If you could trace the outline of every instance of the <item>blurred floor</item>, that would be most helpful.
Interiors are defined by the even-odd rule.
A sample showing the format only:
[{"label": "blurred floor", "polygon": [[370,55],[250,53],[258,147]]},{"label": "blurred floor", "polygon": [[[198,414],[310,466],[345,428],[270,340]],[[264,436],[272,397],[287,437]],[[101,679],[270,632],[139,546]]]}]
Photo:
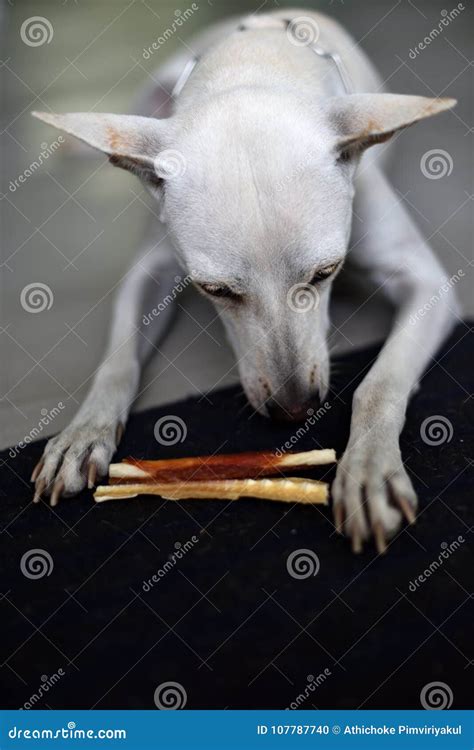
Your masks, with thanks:
[{"label": "blurred floor", "polygon": [[[229,13],[252,12],[258,7],[251,3],[206,2],[148,61],[141,54],[180,13],[169,0],[129,0],[45,2],[41,0],[7,5],[8,40],[2,69],[6,90],[6,107],[2,107],[2,220],[1,225],[2,295],[0,447],[18,442],[39,426],[41,418],[61,402],[61,408],[41,436],[60,430],[70,419],[82,400],[104,348],[113,292],[134,257],[150,202],[136,179],[109,167],[102,158],[73,158],[63,145],[22,183],[18,177],[58,135],[29,116],[31,109],[62,111],[86,110],[126,112],[135,93],[157,66],[201,27]],[[400,138],[391,171],[392,180],[451,275],[461,268],[466,273],[458,288],[467,315],[474,312],[472,289],[472,106],[470,82],[472,35],[467,9],[419,54],[409,53],[443,19],[444,1],[374,0],[358,5],[331,1],[311,5],[340,19],[376,62],[390,90],[411,94],[456,96],[460,103],[456,110],[411,129]],[[161,404],[236,381],[233,358],[213,309],[193,291],[187,290],[180,299],[176,325],[147,367],[136,409]],[[355,340],[368,342],[385,334],[389,313],[374,300],[353,317],[351,304],[345,302],[334,319],[333,348],[350,349]],[[440,179],[426,179],[420,168],[421,157],[431,149],[447,151],[453,170]],[[50,42],[32,47],[21,40],[22,23],[39,14],[49,21]],[[48,285],[48,308],[39,314],[28,312],[21,304],[22,289],[37,282]],[[268,2],[260,6],[267,10],[278,5]]]}]

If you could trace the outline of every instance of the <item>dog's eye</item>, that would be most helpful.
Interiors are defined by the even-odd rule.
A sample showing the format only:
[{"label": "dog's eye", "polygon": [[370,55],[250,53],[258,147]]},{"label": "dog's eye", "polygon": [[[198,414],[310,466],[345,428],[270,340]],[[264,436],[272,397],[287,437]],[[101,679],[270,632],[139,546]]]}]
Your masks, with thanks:
[{"label": "dog's eye", "polygon": [[311,279],[310,284],[316,284],[323,281],[331,276],[336,270],[339,266],[339,262],[326,267],[317,269],[313,275]]},{"label": "dog's eye", "polygon": [[211,296],[216,298],[227,299],[237,301],[241,300],[241,295],[236,292],[229,287],[225,285],[206,283],[199,283],[198,287],[207,294]]}]

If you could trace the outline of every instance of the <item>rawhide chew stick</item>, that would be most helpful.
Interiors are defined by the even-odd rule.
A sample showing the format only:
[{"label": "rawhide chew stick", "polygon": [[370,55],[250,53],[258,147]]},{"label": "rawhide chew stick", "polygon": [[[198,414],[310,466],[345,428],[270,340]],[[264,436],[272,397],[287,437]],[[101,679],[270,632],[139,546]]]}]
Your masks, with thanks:
[{"label": "rawhide chew stick", "polygon": [[156,495],[169,500],[198,499],[212,499],[235,500],[241,497],[249,497],[268,500],[309,504],[327,504],[328,492],[328,484],[319,481],[300,478],[283,478],[267,479],[231,479],[203,481],[123,484],[106,485],[97,487],[93,497],[97,503],[109,500],[132,498],[138,495]]},{"label": "rawhide chew stick", "polygon": [[281,472],[291,469],[301,469],[336,462],[335,450],[330,449],[293,453],[289,452],[279,456],[270,451],[229,454],[158,460],[137,460],[130,458],[120,463],[109,465],[109,480],[111,484],[126,482],[167,482],[249,478],[256,478]]}]

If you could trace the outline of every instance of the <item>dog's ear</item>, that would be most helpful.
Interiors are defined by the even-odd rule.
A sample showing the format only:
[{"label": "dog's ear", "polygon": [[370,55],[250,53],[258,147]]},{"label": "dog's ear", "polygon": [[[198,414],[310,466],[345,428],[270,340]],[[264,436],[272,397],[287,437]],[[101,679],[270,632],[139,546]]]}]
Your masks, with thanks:
[{"label": "dog's ear", "polygon": [[337,140],[334,148],[342,160],[347,160],[359,154],[368,147],[381,143],[389,139],[395,132],[423,119],[452,108],[456,104],[456,100],[451,98],[431,98],[416,96],[389,94],[355,94],[346,96],[331,98],[328,103],[329,115],[332,126],[337,130]]},{"label": "dog's ear", "polygon": [[99,113],[78,113],[56,114],[41,112],[32,112],[33,116],[69,134],[73,135],[94,148],[106,154],[112,164],[132,172],[149,184],[158,187],[162,178],[157,168],[157,156],[164,148],[164,138],[169,126],[168,121],[145,117]]}]

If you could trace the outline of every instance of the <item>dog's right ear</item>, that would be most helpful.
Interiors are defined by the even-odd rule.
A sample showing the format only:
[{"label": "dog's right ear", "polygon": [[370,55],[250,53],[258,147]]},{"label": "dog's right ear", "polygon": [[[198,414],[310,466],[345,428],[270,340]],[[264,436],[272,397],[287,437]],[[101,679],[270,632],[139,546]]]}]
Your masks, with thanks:
[{"label": "dog's right ear", "polygon": [[165,137],[169,127],[169,121],[145,117],[99,113],[78,113],[56,114],[41,112],[32,112],[33,116],[59,129],[80,139],[92,147],[105,153],[113,165],[118,166],[135,174],[149,184],[159,188],[162,178],[157,167],[156,157],[165,147]]}]

